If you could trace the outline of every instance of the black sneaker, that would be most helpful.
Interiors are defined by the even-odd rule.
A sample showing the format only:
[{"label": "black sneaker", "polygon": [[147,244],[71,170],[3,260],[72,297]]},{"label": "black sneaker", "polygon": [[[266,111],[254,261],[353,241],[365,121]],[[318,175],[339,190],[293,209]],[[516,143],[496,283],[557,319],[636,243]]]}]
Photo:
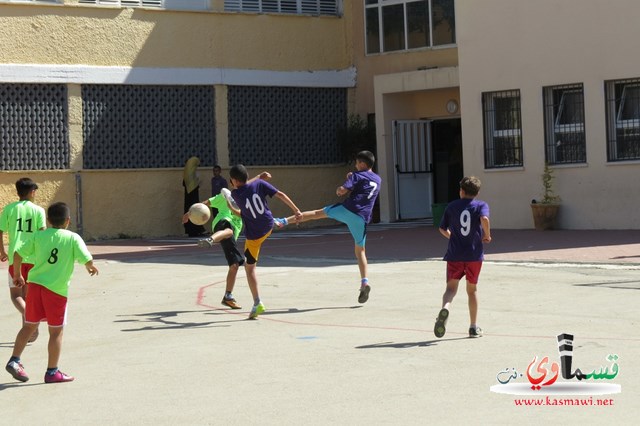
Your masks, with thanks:
[{"label": "black sneaker", "polygon": [[198,241],[197,245],[201,248],[211,248],[215,244],[212,239],[213,238],[205,238],[207,239],[202,239]]},{"label": "black sneaker", "polygon": [[365,284],[360,287],[360,290],[358,300],[359,303],[363,304],[368,301],[370,291],[371,289],[369,285]]},{"label": "black sneaker", "polygon": [[475,327],[470,327],[469,330],[469,337],[476,338],[481,337],[483,336],[483,332],[481,328],[477,326]]},{"label": "black sneaker", "polygon": [[446,331],[446,324],[448,319],[449,313],[448,309],[442,308],[439,313],[434,327],[434,333],[436,337],[440,338],[444,336]]}]

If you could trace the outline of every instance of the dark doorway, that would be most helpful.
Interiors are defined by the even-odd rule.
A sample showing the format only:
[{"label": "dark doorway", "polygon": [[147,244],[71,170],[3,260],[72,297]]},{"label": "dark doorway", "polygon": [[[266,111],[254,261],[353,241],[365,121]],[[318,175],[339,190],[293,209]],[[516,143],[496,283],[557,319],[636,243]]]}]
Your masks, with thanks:
[{"label": "dark doorway", "polygon": [[463,176],[462,140],[461,127],[461,119],[456,119],[434,120],[431,125],[432,133],[433,158],[434,164],[433,170],[434,174],[434,203],[447,203],[459,198],[459,183]]}]

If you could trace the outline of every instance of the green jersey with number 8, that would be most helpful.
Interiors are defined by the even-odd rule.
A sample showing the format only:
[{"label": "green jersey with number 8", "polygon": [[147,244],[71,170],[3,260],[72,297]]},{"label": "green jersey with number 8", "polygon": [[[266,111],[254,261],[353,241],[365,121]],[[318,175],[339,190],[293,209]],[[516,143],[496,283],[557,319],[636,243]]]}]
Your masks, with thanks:
[{"label": "green jersey with number 8", "polygon": [[44,286],[53,292],[67,298],[68,289],[76,261],[83,265],[92,260],[92,256],[88,250],[85,243],[79,235],[66,229],[49,228],[36,233],[33,239],[22,242],[15,250],[23,257],[33,255],[34,266],[29,273],[28,281]]}]

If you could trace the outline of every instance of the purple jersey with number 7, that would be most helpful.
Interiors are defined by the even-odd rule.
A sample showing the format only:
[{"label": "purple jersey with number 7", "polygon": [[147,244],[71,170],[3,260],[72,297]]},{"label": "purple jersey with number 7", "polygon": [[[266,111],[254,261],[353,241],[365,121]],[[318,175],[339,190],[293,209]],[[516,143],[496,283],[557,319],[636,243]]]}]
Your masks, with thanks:
[{"label": "purple jersey with number 7", "polygon": [[261,179],[257,179],[231,191],[231,194],[241,211],[241,216],[245,226],[245,237],[250,240],[255,240],[262,237],[272,230],[273,226],[273,216],[267,204],[266,197],[273,197],[278,191],[273,185]]},{"label": "purple jersey with number 7", "polygon": [[461,198],[448,204],[441,221],[439,227],[443,229],[449,229],[451,233],[449,240],[448,248],[443,260],[452,261],[482,261],[484,256],[482,239],[483,233],[480,219],[483,215],[489,217],[489,207],[487,203],[480,200],[465,198]]},{"label": "purple jersey with number 7", "polygon": [[342,185],[346,189],[351,191],[348,197],[342,204],[348,210],[362,217],[366,223],[370,223],[373,206],[378,196],[381,184],[381,179],[377,174],[370,170],[353,172]]}]

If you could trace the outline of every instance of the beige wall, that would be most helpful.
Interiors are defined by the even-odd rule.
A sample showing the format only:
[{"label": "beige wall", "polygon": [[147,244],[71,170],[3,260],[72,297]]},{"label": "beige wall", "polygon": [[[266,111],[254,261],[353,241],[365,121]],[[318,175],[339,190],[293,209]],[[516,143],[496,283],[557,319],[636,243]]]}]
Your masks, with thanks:
[{"label": "beige wall", "polygon": [[0,4],[0,38],[3,42],[0,52],[0,63],[23,64],[75,64],[113,66],[202,68],[210,67],[277,70],[347,69],[351,65],[347,26],[348,19],[325,17],[198,12],[182,12],[135,8],[109,8],[84,5],[72,6],[44,6]]},{"label": "beige wall", "polygon": [[[491,204],[493,225],[499,228],[531,228],[533,224],[529,204],[531,199],[540,197],[542,189],[540,176],[544,165],[544,126],[542,102],[542,86],[577,83],[584,83],[587,164],[555,166],[556,191],[562,198],[560,226],[567,229],[640,229],[640,216],[634,213],[640,209],[640,199],[630,191],[640,172],[640,162],[607,163],[603,80],[640,77],[640,59],[637,54],[637,17],[640,12],[640,3],[633,0],[606,2],[595,0],[564,0],[560,3],[554,0],[521,1],[505,0],[458,0],[456,4],[459,50],[462,117],[465,174],[476,174],[484,182],[481,196]],[[482,91],[521,89],[524,167],[506,170],[484,170],[483,139],[481,96]]]}]

